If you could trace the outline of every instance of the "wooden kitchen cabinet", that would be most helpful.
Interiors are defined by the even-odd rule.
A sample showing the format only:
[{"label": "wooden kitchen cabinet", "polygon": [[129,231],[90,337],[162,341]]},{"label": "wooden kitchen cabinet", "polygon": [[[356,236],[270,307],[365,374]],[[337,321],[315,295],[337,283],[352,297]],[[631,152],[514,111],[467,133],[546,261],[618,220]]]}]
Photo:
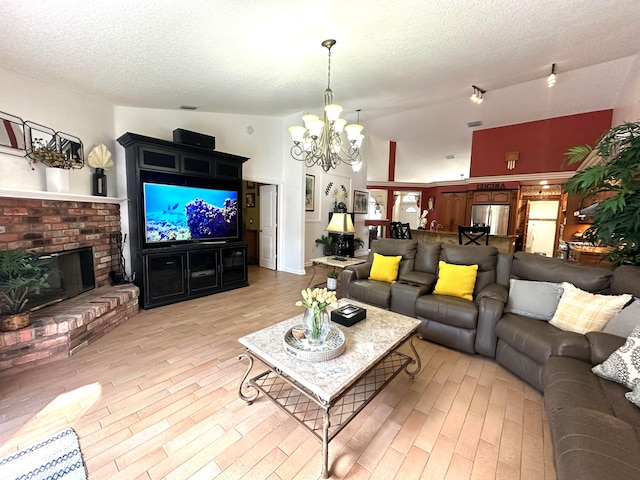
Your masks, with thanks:
[{"label": "wooden kitchen cabinet", "polygon": [[512,190],[497,190],[493,191],[489,190],[484,191],[474,191],[472,197],[472,204],[510,204],[512,197]]},{"label": "wooden kitchen cabinet", "polygon": [[443,208],[442,223],[442,230],[452,232],[457,232],[458,225],[469,225],[469,220],[466,213],[467,197],[466,192],[457,192],[455,193],[446,193],[442,195]]}]

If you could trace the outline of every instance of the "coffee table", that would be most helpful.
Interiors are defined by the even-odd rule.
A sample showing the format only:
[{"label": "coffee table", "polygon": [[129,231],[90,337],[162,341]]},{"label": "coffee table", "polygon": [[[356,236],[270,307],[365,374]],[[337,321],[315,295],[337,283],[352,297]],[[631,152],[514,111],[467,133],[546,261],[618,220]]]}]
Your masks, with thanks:
[{"label": "coffee table", "polygon": [[[284,334],[291,328],[302,323],[302,314],[238,339],[246,350],[237,359],[248,359],[249,364],[238,388],[239,397],[250,405],[261,392],[319,439],[322,443],[322,478],[328,478],[328,446],[330,441],[393,379],[403,370],[412,378],[421,370],[421,363],[413,342],[420,321],[416,319],[351,300],[341,300],[335,308],[347,304],[357,305],[367,309],[367,318],[349,328],[333,323],[332,327],[341,329],[345,336],[346,350],[342,355],[332,360],[321,362],[306,362],[289,355],[283,348]],[[266,366],[267,370],[247,380],[256,359]],[[399,348],[407,342],[414,357],[398,352]]]}]

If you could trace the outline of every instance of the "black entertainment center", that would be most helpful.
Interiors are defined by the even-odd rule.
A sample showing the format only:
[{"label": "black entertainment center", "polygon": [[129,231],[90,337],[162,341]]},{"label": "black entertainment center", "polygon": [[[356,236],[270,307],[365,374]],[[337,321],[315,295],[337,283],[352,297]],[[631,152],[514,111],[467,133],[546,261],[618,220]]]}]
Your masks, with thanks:
[{"label": "black entertainment center", "polygon": [[125,148],[129,210],[131,268],[141,292],[141,306],[146,309],[248,285],[247,262],[247,245],[242,238],[242,212],[241,203],[242,181],[242,164],[249,158],[216,151],[202,147],[152,138],[127,132],[117,140]]}]

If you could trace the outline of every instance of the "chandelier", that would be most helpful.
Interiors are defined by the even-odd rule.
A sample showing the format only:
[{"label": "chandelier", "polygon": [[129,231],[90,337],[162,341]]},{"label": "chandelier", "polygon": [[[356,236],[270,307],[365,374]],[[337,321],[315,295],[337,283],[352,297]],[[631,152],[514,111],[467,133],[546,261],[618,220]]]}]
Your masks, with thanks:
[{"label": "chandelier", "polygon": [[[346,125],[346,120],[339,117],[343,109],[340,105],[333,103],[333,93],[330,87],[331,59],[331,49],[337,42],[331,38],[322,42],[322,46],[328,49],[328,84],[324,94],[324,108],[323,121],[318,115],[308,114],[303,115],[304,126],[290,126],[289,130],[294,144],[291,149],[291,155],[295,160],[304,161],[307,168],[318,164],[326,173],[332,168],[336,168],[341,162],[350,165],[355,172],[359,171],[362,163],[360,152],[361,143],[364,137],[361,133],[363,126],[358,124]],[[347,133],[347,142],[344,142],[342,137],[343,131]],[[359,110],[357,110],[359,123]]]}]

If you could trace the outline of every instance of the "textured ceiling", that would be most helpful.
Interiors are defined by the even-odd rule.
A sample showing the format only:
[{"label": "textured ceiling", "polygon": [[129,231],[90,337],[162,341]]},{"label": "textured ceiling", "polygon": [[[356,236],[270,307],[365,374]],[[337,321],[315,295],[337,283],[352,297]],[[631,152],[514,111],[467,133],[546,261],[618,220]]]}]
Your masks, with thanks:
[{"label": "textured ceiling", "polygon": [[[0,0],[0,68],[98,95],[118,105],[172,109],[191,104],[205,111],[281,116],[296,112],[320,109],[326,81],[326,50],[319,45],[326,38],[338,39],[332,53],[332,86],[336,100],[348,111],[362,108],[362,123],[413,108],[452,104],[466,98],[465,109],[474,107],[468,100],[473,83],[487,90],[487,105],[493,92],[547,77],[552,63],[557,63],[560,86],[563,76],[592,65],[636,55],[640,50],[640,1],[636,0],[479,0],[311,1],[273,0],[118,0],[92,1]],[[540,115],[549,116],[612,107],[619,92],[607,87],[596,104],[592,104],[593,92],[582,92],[569,108],[559,98]],[[505,124],[512,102],[504,102],[505,118],[496,110],[490,124]],[[623,75],[629,68],[628,62],[613,73]],[[613,72],[604,71],[602,81]],[[460,118],[463,127],[470,118]]]}]

